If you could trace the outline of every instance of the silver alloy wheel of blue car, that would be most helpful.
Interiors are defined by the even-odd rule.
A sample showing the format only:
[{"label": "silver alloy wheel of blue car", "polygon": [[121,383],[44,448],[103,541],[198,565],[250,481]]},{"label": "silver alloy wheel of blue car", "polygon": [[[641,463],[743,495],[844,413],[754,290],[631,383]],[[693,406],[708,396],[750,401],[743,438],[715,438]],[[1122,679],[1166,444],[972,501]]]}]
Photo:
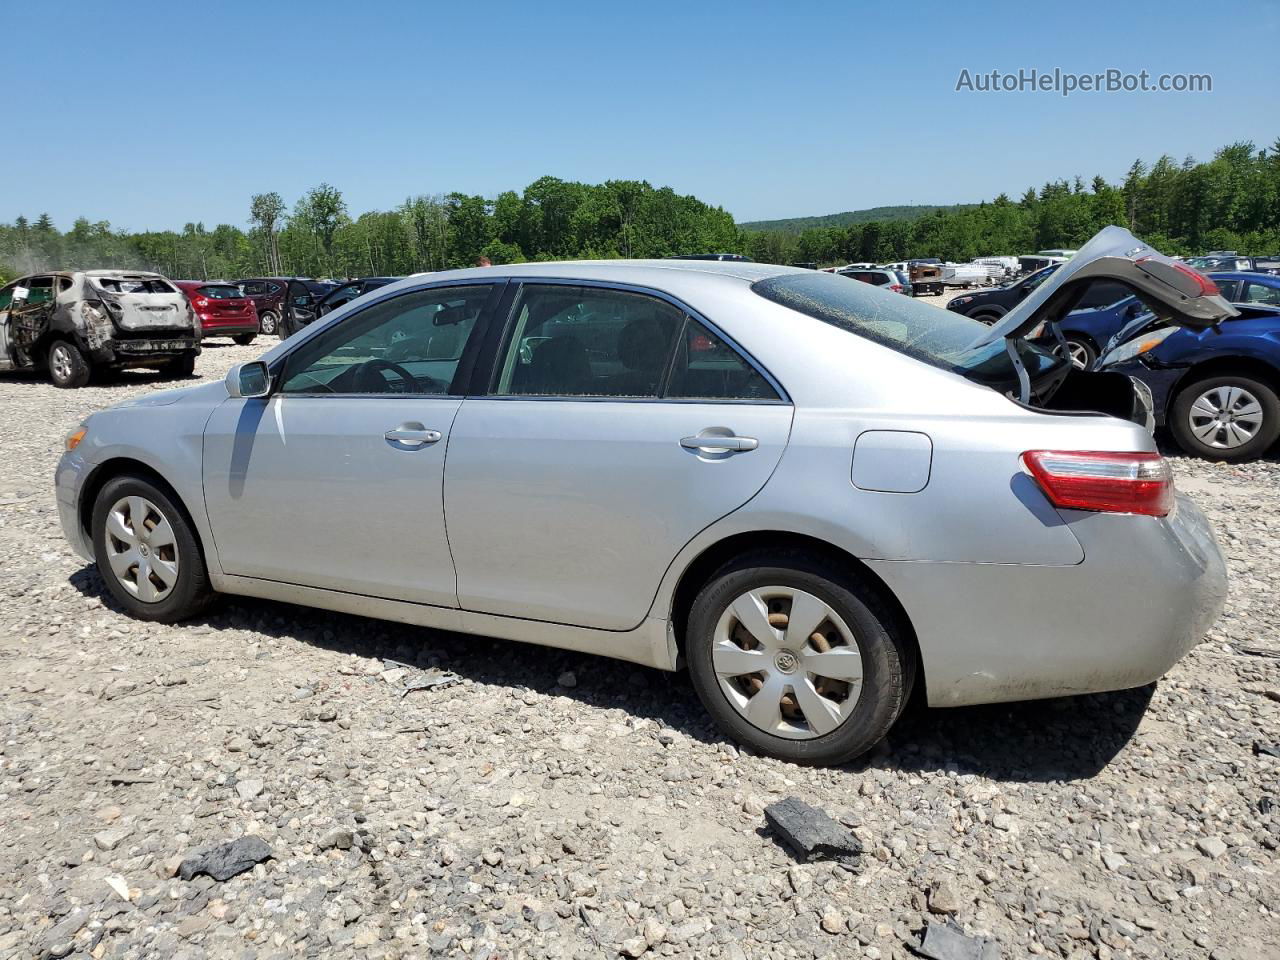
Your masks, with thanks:
[{"label": "silver alloy wheel of blue car", "polygon": [[169,521],[153,502],[141,496],[131,496],[120,499],[112,506],[107,517],[106,542],[108,566],[119,583],[132,595],[144,603],[157,603],[166,598],[177,584],[180,560],[175,533]]},{"label": "silver alloy wheel of blue car", "polygon": [[829,734],[848,719],[859,699],[863,674],[862,659],[853,633],[832,606],[810,593],[786,586],[766,586],[743,593],[727,608],[717,624],[712,644],[712,663],[722,692],[736,711],[760,731],[788,739],[810,739]]},{"label": "silver alloy wheel of blue car", "polygon": [[1264,412],[1259,399],[1243,387],[1221,383],[1206,390],[1193,401],[1188,412],[1188,424],[1193,435],[1208,446],[1220,449],[1235,449],[1251,441],[1263,426]]}]

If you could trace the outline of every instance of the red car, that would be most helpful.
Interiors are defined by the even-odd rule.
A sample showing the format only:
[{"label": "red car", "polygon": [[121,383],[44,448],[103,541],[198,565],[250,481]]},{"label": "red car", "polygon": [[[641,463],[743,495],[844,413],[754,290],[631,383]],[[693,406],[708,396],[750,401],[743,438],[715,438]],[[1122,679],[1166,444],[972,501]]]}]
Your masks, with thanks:
[{"label": "red car", "polygon": [[241,292],[240,288],[230,283],[194,281],[172,281],[187,296],[199,321],[203,339],[213,336],[230,336],[238,345],[249,345],[259,332],[259,317],[253,302]]}]

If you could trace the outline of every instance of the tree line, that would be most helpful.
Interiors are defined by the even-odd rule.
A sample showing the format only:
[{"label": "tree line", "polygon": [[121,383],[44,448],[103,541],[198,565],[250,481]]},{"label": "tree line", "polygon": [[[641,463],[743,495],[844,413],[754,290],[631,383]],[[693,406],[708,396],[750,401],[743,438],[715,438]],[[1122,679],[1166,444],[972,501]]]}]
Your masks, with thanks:
[{"label": "tree line", "polygon": [[0,225],[0,279],[40,270],[109,267],[153,270],[178,279],[237,278],[258,275],[350,276],[395,275],[473,265],[482,255],[497,263],[575,258],[659,257],[695,252],[736,252],[761,262],[830,264],[855,261],[888,262],[921,256],[963,261],[982,255],[1019,254],[1052,247],[1077,247],[1107,223],[1124,224],[1157,249],[1179,256],[1226,248],[1259,255],[1280,253],[1280,138],[1267,150],[1244,141],[1221,148],[1206,163],[1162,157],[1150,165],[1136,160],[1121,184],[1101,178],[1051,181],[1014,199],[1005,193],[978,205],[938,209],[920,216],[808,228],[798,233],[743,229],[724,209],[643,181],[572,182],[545,175],[523,189],[488,198],[460,193],[410,196],[396,209],[351,215],[340,190],[324,183],[309,191],[289,207],[277,192],[252,196],[245,227],[188,223],[180,230],[128,232],[82,217],[62,233],[47,214]]},{"label": "tree line", "polygon": [[1088,185],[1081,177],[1045,183],[1040,189],[1028,188],[1016,201],[1003,192],[993,200],[970,207],[931,212],[914,219],[881,220],[847,226],[807,229],[792,237],[780,232],[757,232],[744,235],[743,249],[751,258],[767,262],[814,262],[821,264],[865,261],[884,263],[925,256],[960,262],[980,256],[1025,254],[1041,249],[1079,247],[1106,224],[1124,225],[1149,244],[1169,255],[1193,255],[1220,248],[1256,255],[1280,253],[1280,138],[1270,149],[1258,149],[1252,142],[1238,142],[1218,150],[1210,161],[1200,163],[1189,157],[1179,164],[1166,154],[1150,165],[1135,160],[1122,183],[1115,185],[1096,175]]},{"label": "tree line", "polygon": [[106,267],[154,270],[176,279],[237,278],[260,275],[333,276],[398,275],[474,265],[482,255],[494,263],[579,258],[659,257],[703,250],[732,251],[740,248],[740,233],[730,213],[694,198],[640,181],[614,181],[593,185],[544,176],[519,193],[509,190],[492,199],[459,193],[411,196],[393,211],[370,211],[352,218],[340,190],[325,183],[305,193],[290,209],[278,192],[257,194],[250,199],[246,229],[224,223],[208,230],[203,223],[187,223],[181,231],[114,231],[109,223],[78,219],[66,233],[58,231],[46,213],[31,223],[20,215],[13,224],[0,224],[0,269],[11,275],[37,270]]}]

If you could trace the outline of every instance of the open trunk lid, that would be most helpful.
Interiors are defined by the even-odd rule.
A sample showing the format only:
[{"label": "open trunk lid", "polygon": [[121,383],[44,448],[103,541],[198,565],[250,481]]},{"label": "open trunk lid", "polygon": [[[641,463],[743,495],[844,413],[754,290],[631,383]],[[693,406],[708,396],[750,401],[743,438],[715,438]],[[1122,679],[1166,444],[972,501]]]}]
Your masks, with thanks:
[{"label": "open trunk lid", "polygon": [[1076,255],[1052,274],[1027,297],[973,342],[971,348],[975,349],[1008,339],[1025,337],[1041,324],[1054,324],[1074,308],[1091,283],[1101,280],[1114,281],[1124,284],[1151,306],[1161,318],[1174,325],[1200,329],[1210,327],[1238,313],[1205,275],[1160,253],[1119,226],[1107,226],[1100,231],[1080,249]]}]

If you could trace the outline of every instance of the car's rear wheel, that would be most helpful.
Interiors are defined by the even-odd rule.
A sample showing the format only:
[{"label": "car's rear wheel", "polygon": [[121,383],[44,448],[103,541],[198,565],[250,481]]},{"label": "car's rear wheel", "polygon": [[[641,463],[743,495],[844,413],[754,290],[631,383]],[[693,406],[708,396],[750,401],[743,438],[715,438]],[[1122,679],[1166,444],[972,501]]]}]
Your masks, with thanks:
[{"label": "car's rear wheel", "polygon": [[268,311],[261,314],[259,322],[261,334],[269,335],[277,333],[278,317],[273,311]]},{"label": "car's rear wheel", "polygon": [[167,491],[144,479],[125,476],[108,481],[95,499],[91,521],[91,531],[98,568],[112,595],[134,616],[153,621],[176,622],[202,611],[213,598],[204,559],[194,532],[186,516]]},{"label": "car's rear wheel", "polygon": [[254,341],[256,334],[242,334],[233,336],[233,342],[238,345],[247,346],[251,344]]},{"label": "car's rear wheel", "polygon": [[56,340],[50,345],[47,360],[48,369],[51,381],[56,388],[71,389],[83,387],[90,381],[91,369],[83,354],[75,344],[64,340]]},{"label": "car's rear wheel", "polygon": [[1280,398],[1270,385],[1243,375],[1220,375],[1196,381],[1181,389],[1174,400],[1169,421],[1170,430],[1181,447],[1190,454],[1209,459],[1225,461],[1243,461],[1262,456],[1280,437]]},{"label": "car's rear wheel", "polygon": [[694,600],[687,627],[685,650],[694,687],[711,715],[728,736],[765,754],[796,763],[817,764],[843,763],[865,752],[885,737],[909,697],[915,662],[894,619],[872,592],[821,561],[801,555],[754,554],[742,558],[716,572]]}]

